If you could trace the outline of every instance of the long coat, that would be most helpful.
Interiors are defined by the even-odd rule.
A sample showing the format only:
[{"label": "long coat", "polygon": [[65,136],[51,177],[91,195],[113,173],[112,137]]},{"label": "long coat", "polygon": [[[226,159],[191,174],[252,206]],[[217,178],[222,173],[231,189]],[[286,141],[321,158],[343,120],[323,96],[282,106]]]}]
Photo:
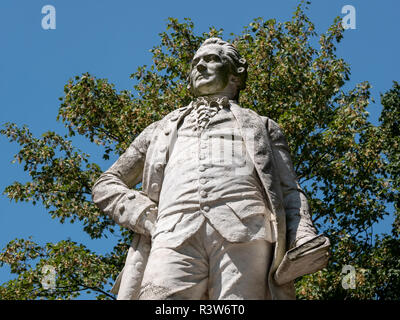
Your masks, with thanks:
[{"label": "long coat", "polygon": [[[288,146],[285,138],[277,123],[266,117],[261,116],[249,109],[242,108],[234,102],[230,100],[231,110],[239,125],[245,145],[264,188],[267,197],[266,202],[272,214],[272,221],[277,234],[272,263],[270,267],[268,279],[269,287],[269,294],[272,299],[295,299],[295,292],[293,282],[282,285],[277,285],[273,277],[289,246],[297,239],[305,234],[315,235],[316,231],[310,219],[308,203],[304,194],[297,181],[291,160]],[[147,127],[132,143],[126,151],[108,170],[104,172],[96,182],[92,190],[93,200],[101,209],[121,225],[133,230],[136,222],[143,212],[153,206],[157,206],[163,179],[164,168],[168,161],[168,152],[175,142],[177,135],[177,124],[192,110],[192,104],[175,110],[160,120]],[[127,256],[124,268],[118,277],[111,292],[118,293],[118,299],[137,299],[145,266],[151,245],[149,237],[143,235],[135,234]],[[128,201],[134,201],[134,209],[129,212],[129,219],[126,219],[125,208]],[[142,181],[142,192],[130,189]]]}]

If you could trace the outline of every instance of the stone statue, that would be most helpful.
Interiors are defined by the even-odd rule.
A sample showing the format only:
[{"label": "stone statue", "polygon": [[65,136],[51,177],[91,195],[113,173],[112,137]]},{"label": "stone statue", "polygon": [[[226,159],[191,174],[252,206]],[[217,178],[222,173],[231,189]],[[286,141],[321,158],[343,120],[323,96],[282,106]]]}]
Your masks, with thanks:
[{"label": "stone statue", "polygon": [[[238,105],[239,91],[244,88],[247,76],[247,62],[240,55],[234,46],[218,38],[210,38],[203,43],[194,56],[189,77],[189,87],[196,99],[187,106],[179,107],[161,120],[150,125],[135,139],[126,151],[95,183],[92,194],[95,204],[118,223],[135,233],[124,267],[112,290],[121,299],[295,299],[294,278],[320,269],[326,265],[329,242],[325,237],[318,236],[311,220],[306,198],[296,179],[287,143],[277,123],[270,119]],[[131,189],[142,181],[142,192]]]}]

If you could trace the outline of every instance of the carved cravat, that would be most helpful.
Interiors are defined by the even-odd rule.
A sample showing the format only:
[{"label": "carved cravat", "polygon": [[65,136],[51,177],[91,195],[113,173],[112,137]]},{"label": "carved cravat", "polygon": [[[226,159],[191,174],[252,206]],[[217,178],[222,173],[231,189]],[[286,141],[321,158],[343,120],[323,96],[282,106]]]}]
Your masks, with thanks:
[{"label": "carved cravat", "polygon": [[225,97],[211,97],[203,96],[198,98],[194,101],[193,106],[194,106],[197,123],[197,129],[200,131],[206,127],[210,121],[210,119],[218,113],[218,111],[225,107],[229,107],[230,106],[228,97],[224,96]]}]

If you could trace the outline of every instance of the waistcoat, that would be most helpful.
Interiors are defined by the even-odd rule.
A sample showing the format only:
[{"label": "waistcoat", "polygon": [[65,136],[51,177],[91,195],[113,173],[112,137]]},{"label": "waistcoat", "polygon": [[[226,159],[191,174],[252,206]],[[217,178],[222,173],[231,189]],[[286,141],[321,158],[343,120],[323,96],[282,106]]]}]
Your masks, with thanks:
[{"label": "waistcoat", "polygon": [[196,232],[206,220],[227,240],[231,242],[244,242],[259,239],[265,239],[273,243],[276,239],[269,222],[270,216],[265,201],[264,191],[256,171],[247,151],[237,123],[229,107],[223,107],[212,117],[204,128],[198,128],[196,108],[178,125],[177,138],[164,171],[164,178],[161,189],[158,207],[158,219],[153,237],[167,246],[176,247]]}]

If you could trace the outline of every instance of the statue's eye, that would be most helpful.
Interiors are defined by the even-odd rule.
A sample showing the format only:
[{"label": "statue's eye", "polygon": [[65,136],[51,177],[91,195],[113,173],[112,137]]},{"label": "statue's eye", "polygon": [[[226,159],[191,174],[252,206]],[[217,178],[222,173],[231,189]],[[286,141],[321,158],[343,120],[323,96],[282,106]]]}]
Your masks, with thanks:
[{"label": "statue's eye", "polygon": [[211,61],[216,62],[220,61],[219,57],[217,55],[211,54],[206,56],[205,55],[204,59],[206,62],[210,62]]},{"label": "statue's eye", "polygon": [[220,62],[220,59],[218,55],[211,55],[210,58],[211,60],[216,62]]},{"label": "statue's eye", "polygon": [[192,62],[192,67],[196,66],[198,64],[199,60],[198,57],[196,60],[195,58]]}]

